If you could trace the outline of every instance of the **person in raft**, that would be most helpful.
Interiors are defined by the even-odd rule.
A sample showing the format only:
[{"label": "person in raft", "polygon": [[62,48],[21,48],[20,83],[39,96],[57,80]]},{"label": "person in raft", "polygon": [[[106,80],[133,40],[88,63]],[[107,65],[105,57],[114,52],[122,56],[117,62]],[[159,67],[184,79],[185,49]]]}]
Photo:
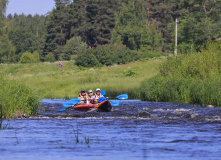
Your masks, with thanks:
[{"label": "person in raft", "polygon": [[93,92],[94,91],[90,90],[88,92],[88,98],[87,96],[89,103],[94,103],[95,95],[94,97]]},{"label": "person in raft", "polygon": [[98,103],[99,98],[104,97],[100,92],[101,91],[99,87],[98,89],[97,87],[96,92],[94,96],[94,103]]},{"label": "person in raft", "polygon": [[85,103],[86,103],[87,98],[88,96],[83,88],[81,91],[81,93],[79,93],[79,95],[78,99],[79,99],[83,100],[80,102],[80,104]]}]

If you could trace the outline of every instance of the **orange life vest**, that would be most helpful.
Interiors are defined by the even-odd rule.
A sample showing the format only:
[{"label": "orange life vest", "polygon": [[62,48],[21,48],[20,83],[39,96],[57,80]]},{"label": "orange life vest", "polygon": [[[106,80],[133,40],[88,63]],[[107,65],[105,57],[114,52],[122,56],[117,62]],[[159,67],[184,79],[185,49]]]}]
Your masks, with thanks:
[{"label": "orange life vest", "polygon": [[83,100],[79,103],[85,103],[87,99],[88,95],[87,94],[84,96],[81,95],[81,92],[79,95],[79,99]]},{"label": "orange life vest", "polygon": [[96,102],[97,103],[100,97],[104,97],[103,96],[100,92],[100,95],[95,94],[95,98],[94,102]]}]

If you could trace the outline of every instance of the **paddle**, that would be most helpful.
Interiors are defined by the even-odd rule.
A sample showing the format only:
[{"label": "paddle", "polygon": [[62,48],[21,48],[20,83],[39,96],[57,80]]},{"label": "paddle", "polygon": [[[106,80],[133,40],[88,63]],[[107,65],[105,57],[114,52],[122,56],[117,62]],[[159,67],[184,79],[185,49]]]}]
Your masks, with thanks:
[{"label": "paddle", "polygon": [[101,94],[104,95],[106,94],[105,90],[100,91]]},{"label": "paddle", "polygon": [[122,99],[128,99],[128,95],[127,94],[123,94],[118,96],[115,98]]},{"label": "paddle", "polygon": [[66,109],[60,109],[57,111],[66,111]]},{"label": "paddle", "polygon": [[73,104],[81,102],[83,100],[76,98],[72,99],[71,98],[71,103],[75,103]]},{"label": "paddle", "polygon": [[[81,102],[81,99],[75,98],[70,100],[72,101],[70,102],[65,102],[63,103],[63,107],[64,107],[68,108],[73,106],[75,104]],[[64,111],[67,109],[60,109],[57,111]]]},{"label": "paddle", "polygon": [[119,101],[110,101],[113,107],[114,106],[119,106]]},{"label": "paddle", "polygon": [[[128,95],[126,94],[123,94],[119,95],[115,98],[123,100],[124,99],[128,99]],[[119,101],[111,101],[112,106],[119,106]],[[101,99],[100,97],[98,102],[101,102],[106,100],[106,98],[105,97],[101,97]],[[106,92],[105,93],[106,95]]]}]

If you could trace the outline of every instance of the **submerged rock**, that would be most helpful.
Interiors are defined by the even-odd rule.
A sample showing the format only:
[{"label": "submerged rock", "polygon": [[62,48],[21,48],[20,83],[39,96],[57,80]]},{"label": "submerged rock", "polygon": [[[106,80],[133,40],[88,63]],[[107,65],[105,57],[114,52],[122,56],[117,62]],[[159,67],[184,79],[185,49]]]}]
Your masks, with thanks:
[{"label": "submerged rock", "polygon": [[20,110],[18,110],[17,112],[16,110],[15,116],[16,114],[16,118],[22,118],[24,114],[24,112]]},{"label": "submerged rock", "polygon": [[139,115],[136,116],[141,117],[148,117],[152,115],[148,112],[143,111],[137,114]]}]

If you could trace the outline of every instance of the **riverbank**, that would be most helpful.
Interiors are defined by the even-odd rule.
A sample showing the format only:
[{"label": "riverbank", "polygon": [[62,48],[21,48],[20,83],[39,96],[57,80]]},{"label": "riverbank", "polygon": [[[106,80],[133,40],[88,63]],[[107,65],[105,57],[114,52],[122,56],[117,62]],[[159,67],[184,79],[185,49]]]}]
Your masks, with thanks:
[{"label": "riverbank", "polygon": [[165,102],[173,102],[195,104],[199,104],[203,106],[210,105],[221,106],[221,47],[221,43],[216,42],[218,43],[208,44],[207,49],[197,53],[191,53],[168,58],[168,60],[164,63],[162,65],[159,70],[160,74],[152,78],[146,80],[142,83],[140,88],[141,92],[141,99],[143,100]]},{"label": "riverbank", "polygon": [[52,98],[50,99],[59,98],[73,98],[78,96],[79,91],[83,88],[87,90],[92,89],[94,92],[97,87],[106,90],[108,96],[113,97],[119,94],[128,93],[130,98],[135,99],[140,97],[138,89],[141,83],[144,79],[148,79],[156,76],[159,72],[159,65],[163,63],[167,58],[159,58],[157,59],[153,59],[146,61],[140,61],[129,63],[122,65],[114,65],[109,67],[91,68],[86,68],[78,67],[74,65],[74,61],[66,61],[62,62],[62,68],[60,71],[58,62],[52,63],[44,62],[46,63],[22,64],[16,64],[0,65],[0,75],[5,75],[10,79],[15,79],[26,83],[32,88],[37,91],[40,98]]}]

